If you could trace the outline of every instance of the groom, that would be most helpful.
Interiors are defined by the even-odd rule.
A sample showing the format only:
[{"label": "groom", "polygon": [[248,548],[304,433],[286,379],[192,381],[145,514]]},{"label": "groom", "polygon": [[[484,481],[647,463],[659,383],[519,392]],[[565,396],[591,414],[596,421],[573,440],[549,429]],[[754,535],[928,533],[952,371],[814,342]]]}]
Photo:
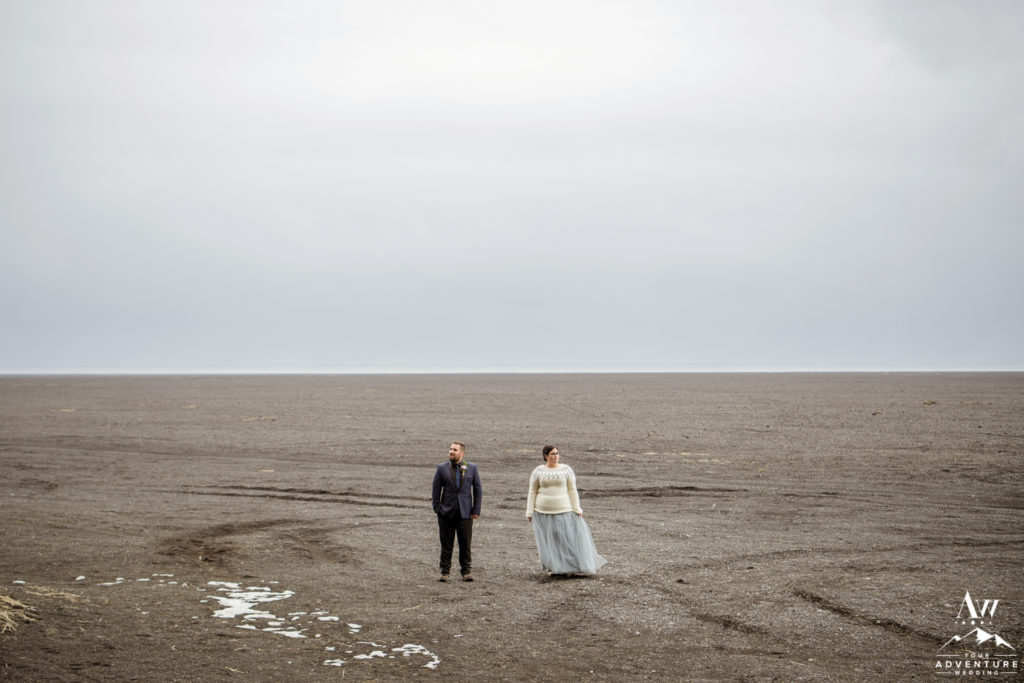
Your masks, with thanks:
[{"label": "groom", "polygon": [[464,460],[466,446],[460,442],[453,442],[450,447],[448,461],[437,466],[432,487],[432,505],[438,519],[441,546],[440,563],[441,575],[439,581],[446,583],[449,579],[454,542],[457,535],[459,548],[459,560],[463,581],[473,581],[471,573],[471,545],[473,520],[478,518],[481,511],[482,489],[476,465]]}]

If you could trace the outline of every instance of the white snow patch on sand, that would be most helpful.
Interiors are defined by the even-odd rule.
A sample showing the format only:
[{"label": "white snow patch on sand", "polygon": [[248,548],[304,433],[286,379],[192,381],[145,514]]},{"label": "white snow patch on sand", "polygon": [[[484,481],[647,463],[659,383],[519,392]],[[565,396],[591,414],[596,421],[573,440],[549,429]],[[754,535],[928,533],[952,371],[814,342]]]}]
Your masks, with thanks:
[{"label": "white snow patch on sand", "polygon": [[[295,639],[308,637],[303,633],[316,623],[340,623],[342,619],[324,610],[287,612],[287,617],[280,617],[265,608],[271,603],[289,599],[296,595],[294,591],[268,587],[278,585],[279,581],[268,581],[269,586],[244,586],[240,583],[227,581],[208,581],[205,587],[195,587],[199,591],[206,591],[207,595],[198,601],[205,605],[214,600],[220,607],[213,612],[213,617],[237,620],[236,628],[247,630],[268,632]],[[410,643],[389,650],[388,646],[364,640],[357,644],[369,646],[369,651],[358,654],[353,650],[344,651],[354,659],[368,662],[378,659],[395,659],[399,656],[406,658],[417,655],[430,659],[422,668],[437,669],[441,662],[440,658],[424,646]],[[189,587],[187,583],[169,580],[175,575],[155,573],[151,576],[161,584]],[[345,622],[350,634],[358,634],[364,626],[353,622]],[[347,659],[326,659],[323,665],[340,667],[347,663]],[[118,576],[114,581],[96,584],[102,586],[117,586],[126,583],[127,579]],[[137,578],[134,583],[157,583],[150,578]],[[334,653],[338,646],[328,646],[325,650]],[[17,585],[25,585],[25,581],[18,580],[11,582]],[[293,622],[305,622],[308,628],[297,628],[303,624]],[[263,628],[251,622],[264,622]],[[80,576],[75,581],[85,580],[86,576]],[[321,634],[317,633],[315,638],[322,638]]]},{"label": "white snow patch on sand", "polygon": [[[295,595],[294,591],[286,590],[276,592],[266,586],[249,586],[244,588],[237,582],[209,581],[207,585],[216,588],[216,592],[206,596],[222,605],[221,609],[214,611],[213,616],[220,618],[240,619],[244,622],[255,620],[266,620],[267,626],[263,631],[293,638],[306,638],[301,632],[307,629],[284,628],[280,627],[284,622],[276,615],[266,610],[256,609],[257,605],[288,599]],[[247,627],[251,624],[242,624],[238,627]]]},{"label": "white snow patch on sand", "polygon": [[404,657],[408,657],[415,654],[422,655],[431,658],[431,661],[425,664],[423,668],[436,669],[439,665],[441,660],[438,656],[420,645],[412,644],[406,644],[401,647],[392,649],[393,652],[400,653]]}]

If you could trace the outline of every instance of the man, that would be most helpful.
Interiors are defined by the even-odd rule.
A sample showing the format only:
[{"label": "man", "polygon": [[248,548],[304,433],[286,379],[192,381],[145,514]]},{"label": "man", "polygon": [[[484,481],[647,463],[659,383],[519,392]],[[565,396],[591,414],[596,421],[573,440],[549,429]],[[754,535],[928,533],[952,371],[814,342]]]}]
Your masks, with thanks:
[{"label": "man", "polygon": [[481,510],[482,488],[476,465],[464,460],[466,445],[458,441],[450,445],[448,462],[438,465],[434,476],[432,490],[432,504],[438,520],[441,546],[440,561],[441,583],[449,580],[454,542],[457,535],[459,548],[459,560],[463,581],[474,581],[471,572],[471,545],[473,520],[479,518]]}]

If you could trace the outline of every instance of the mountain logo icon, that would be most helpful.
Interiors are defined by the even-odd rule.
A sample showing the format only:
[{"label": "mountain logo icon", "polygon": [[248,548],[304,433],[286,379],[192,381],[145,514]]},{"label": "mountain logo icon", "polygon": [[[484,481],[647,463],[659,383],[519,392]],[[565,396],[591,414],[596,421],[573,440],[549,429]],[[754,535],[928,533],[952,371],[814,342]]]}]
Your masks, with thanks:
[{"label": "mountain logo icon", "polygon": [[940,652],[948,647],[954,647],[958,644],[966,646],[980,646],[984,645],[997,648],[1006,648],[1012,651],[1016,651],[1010,644],[995,633],[990,633],[980,628],[976,628],[962,636],[958,635],[954,636],[939,649]]}]

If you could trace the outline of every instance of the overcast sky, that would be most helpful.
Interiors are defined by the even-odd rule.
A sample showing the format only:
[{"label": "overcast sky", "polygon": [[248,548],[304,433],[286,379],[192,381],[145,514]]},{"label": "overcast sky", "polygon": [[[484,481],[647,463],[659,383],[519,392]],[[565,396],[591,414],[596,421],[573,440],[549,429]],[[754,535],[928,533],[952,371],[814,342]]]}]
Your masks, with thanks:
[{"label": "overcast sky", "polygon": [[71,371],[858,370],[1024,369],[1024,1],[1003,1],[524,1],[325,0],[180,2],[0,0],[0,372]]}]

